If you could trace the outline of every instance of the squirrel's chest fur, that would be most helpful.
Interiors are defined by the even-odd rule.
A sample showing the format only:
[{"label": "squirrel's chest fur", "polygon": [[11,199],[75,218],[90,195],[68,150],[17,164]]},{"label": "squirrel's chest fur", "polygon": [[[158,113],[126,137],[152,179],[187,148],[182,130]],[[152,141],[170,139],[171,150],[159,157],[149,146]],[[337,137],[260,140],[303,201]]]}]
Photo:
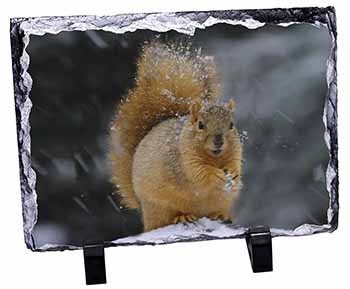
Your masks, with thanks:
[{"label": "squirrel's chest fur", "polygon": [[[180,135],[184,127],[186,121],[186,117],[174,118],[164,121],[155,127],[145,136],[136,149],[134,156],[132,171],[132,181],[135,193],[137,197],[141,202],[148,202],[158,206],[172,207],[184,213],[195,213],[198,215],[205,215],[211,211],[217,210],[217,203],[229,202],[232,198],[228,197],[222,192],[208,190],[207,186],[193,183],[185,173],[184,163],[182,161],[180,149]],[[196,169],[200,170],[200,164],[198,164]]]}]

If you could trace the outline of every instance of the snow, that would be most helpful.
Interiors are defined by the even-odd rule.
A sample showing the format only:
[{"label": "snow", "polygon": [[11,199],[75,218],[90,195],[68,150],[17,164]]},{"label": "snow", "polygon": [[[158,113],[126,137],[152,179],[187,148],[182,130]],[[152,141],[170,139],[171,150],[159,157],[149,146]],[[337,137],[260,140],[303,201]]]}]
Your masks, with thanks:
[{"label": "snow", "polygon": [[227,194],[229,194],[236,183],[235,182],[233,175],[230,173],[226,173],[225,176],[226,177],[224,187],[224,192]]},{"label": "snow", "polygon": [[192,223],[180,223],[164,227],[137,235],[119,239],[112,242],[114,244],[129,244],[127,245],[136,244],[164,244],[182,241],[188,241],[202,239],[215,239],[239,237],[243,237],[247,229],[231,224],[229,224],[204,217]]},{"label": "snow", "polygon": [[173,102],[177,102],[177,98],[175,97],[174,93],[167,89],[163,89],[161,93],[168,98]]}]

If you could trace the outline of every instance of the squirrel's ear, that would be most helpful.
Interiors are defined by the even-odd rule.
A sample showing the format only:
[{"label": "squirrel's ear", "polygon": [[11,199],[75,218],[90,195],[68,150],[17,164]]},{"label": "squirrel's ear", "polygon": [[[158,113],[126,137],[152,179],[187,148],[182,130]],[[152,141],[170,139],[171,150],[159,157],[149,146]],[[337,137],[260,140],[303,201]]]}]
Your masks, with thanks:
[{"label": "squirrel's ear", "polygon": [[235,106],[235,104],[233,100],[231,98],[227,104],[227,109],[231,111],[233,111]]},{"label": "squirrel's ear", "polygon": [[190,108],[191,118],[192,123],[194,124],[198,119],[198,115],[201,108],[201,105],[199,101],[197,101],[193,103]]}]

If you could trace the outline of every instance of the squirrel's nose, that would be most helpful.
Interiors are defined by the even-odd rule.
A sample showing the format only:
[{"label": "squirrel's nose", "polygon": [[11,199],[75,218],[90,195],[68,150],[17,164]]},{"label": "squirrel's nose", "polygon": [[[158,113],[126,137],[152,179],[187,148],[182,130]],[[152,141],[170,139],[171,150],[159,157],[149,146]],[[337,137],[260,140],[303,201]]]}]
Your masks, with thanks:
[{"label": "squirrel's nose", "polygon": [[213,141],[215,146],[217,147],[221,147],[223,144],[223,135],[221,134],[218,134],[214,135],[214,141]]}]

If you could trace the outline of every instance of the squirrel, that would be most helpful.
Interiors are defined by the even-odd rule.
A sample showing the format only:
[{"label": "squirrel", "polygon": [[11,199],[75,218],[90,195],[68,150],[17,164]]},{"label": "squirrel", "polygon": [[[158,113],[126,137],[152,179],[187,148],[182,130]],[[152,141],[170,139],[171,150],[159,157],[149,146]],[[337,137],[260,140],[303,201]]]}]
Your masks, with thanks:
[{"label": "squirrel", "polygon": [[241,184],[242,147],[238,132],[233,121],[234,100],[227,103],[219,102],[220,86],[213,57],[203,56],[200,48],[192,49],[190,44],[167,44],[156,41],[144,44],[137,62],[137,68],[134,87],[127,92],[126,98],[121,101],[113,121],[111,129],[109,158],[111,165],[111,179],[121,197],[121,204],[128,208],[140,210],[145,232],[171,224],[182,222],[191,222],[203,217],[232,222],[231,210],[238,197]]}]

